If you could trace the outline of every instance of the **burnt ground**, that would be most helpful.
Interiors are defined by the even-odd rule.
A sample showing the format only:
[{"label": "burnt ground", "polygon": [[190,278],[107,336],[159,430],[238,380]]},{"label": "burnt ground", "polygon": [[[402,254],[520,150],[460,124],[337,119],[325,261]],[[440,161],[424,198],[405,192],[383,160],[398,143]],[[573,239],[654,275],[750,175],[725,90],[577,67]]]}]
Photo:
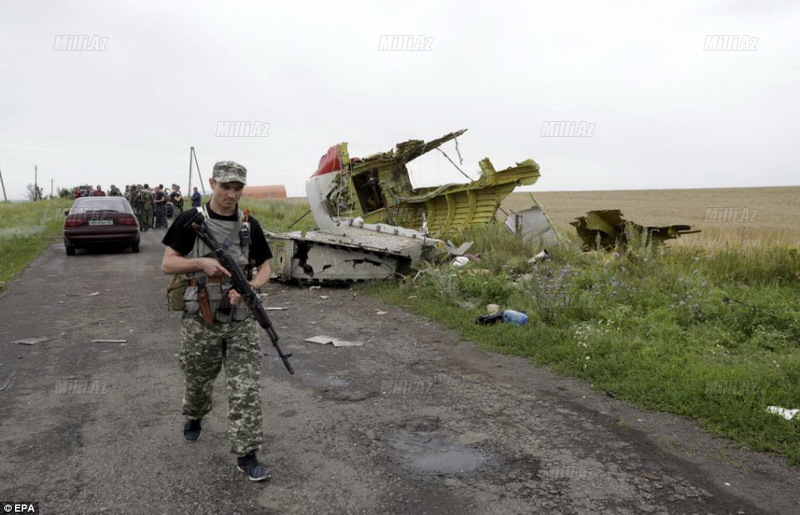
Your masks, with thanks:
[{"label": "burnt ground", "polygon": [[[179,315],[166,311],[164,289],[168,278],[160,273],[161,231],[143,233],[142,253],[94,253],[65,257],[62,244],[51,245],[0,298],[0,388],[14,369],[17,373],[0,398],[0,501],[37,501],[43,514],[116,513],[440,513],[477,514],[548,513],[800,513],[800,472],[777,457],[750,452],[703,432],[689,419],[641,410],[517,358],[490,354],[438,325],[342,287],[315,289],[270,284],[267,306],[288,308],[270,313],[285,351],[292,352],[296,375],[290,377],[263,335],[265,443],[261,456],[273,466],[272,481],[252,484],[237,472],[228,449],[224,378],[216,382],[215,405],[198,444],[184,443],[181,434],[182,377],[178,365]],[[364,342],[360,347],[336,347],[303,342],[316,334]],[[12,343],[22,338],[49,338],[30,345]],[[127,340],[123,343],[91,342],[96,339]]]}]

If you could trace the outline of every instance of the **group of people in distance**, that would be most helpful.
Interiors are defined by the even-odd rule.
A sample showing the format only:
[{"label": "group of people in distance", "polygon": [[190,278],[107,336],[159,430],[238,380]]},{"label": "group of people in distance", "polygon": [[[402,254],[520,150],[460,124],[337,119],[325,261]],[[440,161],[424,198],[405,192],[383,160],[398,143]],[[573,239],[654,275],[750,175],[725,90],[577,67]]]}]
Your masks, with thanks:
[{"label": "group of people in distance", "polygon": [[183,211],[184,201],[179,185],[173,183],[172,190],[165,190],[161,183],[152,190],[148,183],[144,184],[126,186],[125,194],[139,219],[140,225],[142,231],[159,228],[168,228],[166,213],[166,205],[169,201],[178,215]]},{"label": "group of people in distance", "polygon": [[122,192],[114,185],[110,186],[108,193],[103,190],[101,185],[97,185],[95,190],[88,186],[79,186],[74,188],[73,193],[74,198],[77,198],[85,196],[123,196]]},{"label": "group of people in distance", "polygon": [[[122,196],[130,203],[138,219],[142,231],[158,228],[168,228],[167,217],[167,201],[173,205],[173,215],[178,216],[184,209],[184,198],[179,185],[173,184],[171,189],[165,189],[162,183],[153,189],[147,184],[132,184],[125,186],[125,192],[120,191],[115,185],[111,185],[108,192],[103,191],[102,185],[97,185],[95,189],[88,187],[75,187],[73,193],[75,198],[83,196]],[[190,198],[192,207],[200,206],[202,197],[196,186]]]}]

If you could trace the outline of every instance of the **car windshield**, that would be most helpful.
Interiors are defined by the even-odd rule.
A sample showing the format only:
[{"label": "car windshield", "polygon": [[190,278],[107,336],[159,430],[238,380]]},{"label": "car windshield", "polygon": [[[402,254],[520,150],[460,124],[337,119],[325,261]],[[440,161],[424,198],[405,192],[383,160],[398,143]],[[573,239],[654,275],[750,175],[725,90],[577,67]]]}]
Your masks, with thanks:
[{"label": "car windshield", "polygon": [[126,212],[124,199],[112,198],[87,198],[85,199],[77,199],[70,210],[70,214],[88,213],[97,212]]}]

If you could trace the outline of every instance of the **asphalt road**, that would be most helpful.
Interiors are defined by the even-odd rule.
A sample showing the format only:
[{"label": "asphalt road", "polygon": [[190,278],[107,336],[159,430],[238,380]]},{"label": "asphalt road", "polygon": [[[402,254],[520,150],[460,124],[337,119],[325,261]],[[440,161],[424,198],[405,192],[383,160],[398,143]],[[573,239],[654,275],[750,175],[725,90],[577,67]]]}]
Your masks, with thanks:
[{"label": "asphalt road", "polygon": [[[215,383],[215,406],[198,444],[187,444],[181,437],[182,376],[178,365],[179,315],[166,311],[165,288],[168,278],[159,272],[163,231],[144,232],[140,253],[95,253],[66,257],[61,243],[50,246],[0,298],[0,386],[12,379],[0,396],[0,501],[38,502],[42,514],[119,513],[144,514],[173,513],[456,513],[460,514],[583,513],[800,513],[800,472],[779,458],[753,453],[706,434],[688,419],[640,410],[519,359],[487,353],[433,323],[344,288],[313,289],[270,284],[267,306],[288,308],[271,314],[285,351],[294,353],[295,376],[288,375],[263,335],[265,442],[261,457],[273,467],[273,480],[254,484],[235,471],[235,459],[228,451],[224,378]],[[362,347],[336,347],[303,341],[318,334],[363,343]],[[28,345],[14,342],[31,338],[47,338]],[[126,340],[119,343],[92,340]]]}]

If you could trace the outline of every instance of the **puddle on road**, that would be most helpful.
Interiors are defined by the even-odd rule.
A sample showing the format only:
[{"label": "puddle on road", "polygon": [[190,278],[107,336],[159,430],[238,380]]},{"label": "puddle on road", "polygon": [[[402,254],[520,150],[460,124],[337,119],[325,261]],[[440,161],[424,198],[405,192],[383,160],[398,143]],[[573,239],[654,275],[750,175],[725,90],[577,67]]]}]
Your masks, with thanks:
[{"label": "puddle on road", "polygon": [[452,442],[445,435],[429,432],[412,432],[400,429],[396,429],[387,433],[382,439],[387,455],[402,469],[409,472],[430,476],[447,475],[467,475],[489,465],[491,460],[481,451]]},{"label": "puddle on road", "polygon": [[378,395],[377,388],[371,383],[364,383],[347,378],[335,376],[326,376],[316,375],[310,372],[301,378],[303,386],[312,388],[319,391],[319,397],[326,400],[345,402],[358,402],[363,401]]}]

